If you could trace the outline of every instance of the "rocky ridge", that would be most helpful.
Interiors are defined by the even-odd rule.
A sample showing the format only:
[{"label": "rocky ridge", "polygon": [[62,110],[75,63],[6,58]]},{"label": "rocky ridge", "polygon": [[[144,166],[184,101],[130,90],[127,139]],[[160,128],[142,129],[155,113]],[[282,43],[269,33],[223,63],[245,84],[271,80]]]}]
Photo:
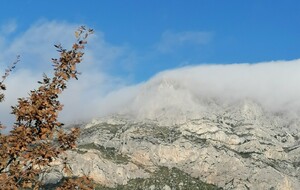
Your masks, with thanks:
[{"label": "rocky ridge", "polygon": [[244,100],[233,105],[225,104],[219,104],[214,101],[207,103],[205,111],[200,112],[192,117],[186,117],[187,114],[178,115],[179,120],[174,120],[174,116],[168,119],[164,114],[162,121],[159,117],[149,119],[132,117],[127,115],[115,115],[95,120],[88,124],[83,126],[81,137],[78,141],[78,149],[68,152],[69,164],[73,174],[61,172],[62,166],[58,160],[55,167],[43,179],[48,183],[57,183],[61,178],[86,175],[94,179],[99,184],[98,189],[107,189],[111,188],[124,189],[237,189],[241,190],[254,189],[283,190],[292,189],[296,190],[300,185],[300,120],[287,114],[273,113],[265,111],[259,104],[249,100]]}]

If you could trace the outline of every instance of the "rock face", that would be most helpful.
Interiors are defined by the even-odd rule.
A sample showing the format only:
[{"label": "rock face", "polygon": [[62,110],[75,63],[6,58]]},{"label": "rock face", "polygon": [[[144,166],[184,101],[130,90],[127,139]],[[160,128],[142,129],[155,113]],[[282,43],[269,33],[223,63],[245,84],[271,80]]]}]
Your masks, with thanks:
[{"label": "rock face", "polygon": [[103,186],[121,189],[232,189],[244,190],[251,189],[286,190],[297,190],[300,186],[300,120],[286,114],[277,114],[268,112],[254,102],[248,100],[238,102],[234,106],[225,104],[207,103],[205,111],[200,112],[192,118],[181,119],[175,122],[166,122],[166,120],[152,119],[141,119],[118,115],[95,120],[83,127],[81,136],[78,142],[78,149],[68,152],[72,174],[61,173],[61,166],[54,167],[50,173],[46,175],[44,180],[50,183],[55,183],[64,177],[87,175]]}]

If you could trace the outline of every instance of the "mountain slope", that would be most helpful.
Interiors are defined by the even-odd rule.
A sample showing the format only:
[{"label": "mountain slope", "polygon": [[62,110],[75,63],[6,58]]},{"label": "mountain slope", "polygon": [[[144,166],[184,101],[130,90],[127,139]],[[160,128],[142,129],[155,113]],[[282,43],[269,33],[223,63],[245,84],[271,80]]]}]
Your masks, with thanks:
[{"label": "mountain slope", "polygon": [[[93,178],[97,183],[111,187],[122,185],[123,190],[135,180],[148,180],[148,184],[144,181],[142,189],[166,189],[171,188],[180,189],[189,189],[192,180],[195,185],[203,182],[225,189],[297,189],[300,185],[299,171],[300,167],[299,119],[283,114],[268,112],[255,102],[248,100],[239,101],[234,104],[222,103],[213,100],[202,103],[204,109],[191,116],[185,112],[181,112],[184,119],[178,119],[180,112],[175,111],[171,114],[166,110],[151,115],[135,117],[128,115],[115,115],[95,120],[85,126],[78,142],[79,146],[77,150],[69,152],[68,155],[71,160],[70,166],[74,176],[87,175]],[[174,175],[188,175],[190,180],[177,179],[173,182],[161,180],[161,183],[149,180],[156,178],[162,168],[167,168],[171,171],[176,170],[184,173]],[[69,175],[60,173],[58,167],[46,177],[46,181],[55,182],[64,176]],[[142,188],[136,182],[132,189]],[[170,175],[175,173],[169,172]]]}]

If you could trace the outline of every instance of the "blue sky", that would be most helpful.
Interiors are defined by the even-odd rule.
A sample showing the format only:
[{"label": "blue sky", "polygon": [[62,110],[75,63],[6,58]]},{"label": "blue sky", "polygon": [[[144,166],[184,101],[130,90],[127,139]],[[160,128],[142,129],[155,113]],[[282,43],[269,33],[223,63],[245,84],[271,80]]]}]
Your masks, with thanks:
[{"label": "blue sky", "polygon": [[[225,94],[229,97],[255,97],[263,102],[268,101],[271,106],[275,102],[280,102],[279,107],[288,103],[300,106],[300,88],[298,84],[300,73],[298,68],[300,55],[300,0],[184,0],[150,0],[117,0],[113,1],[105,0],[21,0],[0,0],[0,69],[4,70],[6,66],[14,60],[16,55],[21,55],[21,61],[6,82],[8,89],[6,93],[6,99],[0,112],[0,120],[7,124],[13,122],[13,117],[3,114],[10,112],[10,106],[16,104],[17,98],[27,96],[29,91],[37,86],[36,81],[41,79],[43,73],[51,73],[51,57],[58,57],[53,45],[60,42],[65,47],[69,47],[74,39],[73,33],[79,25],[85,25],[92,28],[97,32],[90,38],[86,51],[84,61],[78,69],[83,72],[78,81],[71,82],[67,91],[63,94],[62,98],[65,108],[62,114],[65,121],[72,120],[82,117],[88,118],[117,110],[137,94],[143,84],[150,85],[154,81],[166,80],[158,73],[189,66],[201,65],[199,72],[204,77],[200,78],[193,71],[195,78],[186,76],[184,69],[179,72],[175,72],[179,79],[173,79],[183,85],[190,83],[196,85],[187,88],[199,87],[205,93]],[[256,67],[247,67],[255,63],[278,61],[283,61],[279,66],[268,64]],[[206,68],[207,63],[210,67],[218,63],[220,67]],[[229,67],[224,67],[219,64],[224,64]],[[239,65],[234,63],[248,63]],[[276,92],[280,88],[280,93]]]},{"label": "blue sky", "polygon": [[131,58],[123,57],[132,61],[129,67],[122,65],[124,60],[120,59],[106,68],[109,73],[121,76],[126,76],[130,75],[132,80],[136,82],[146,80],[159,71],[191,64],[212,63],[227,63],[256,62],[276,60],[289,60],[299,58],[300,52],[300,2],[296,0],[248,0],[243,1],[237,0],[222,1],[212,0],[191,0],[185,1],[173,0],[159,1],[161,0],[143,1],[139,0],[117,1],[91,0],[86,1],[68,0],[63,1],[59,0],[44,1],[34,0],[2,0],[0,4],[2,8],[0,14],[0,25],[5,25],[11,22],[16,23],[16,31],[8,37],[8,41],[21,34],[38,22],[45,21],[54,21],[75,24],[84,24],[104,34],[105,41],[115,46],[121,46],[130,49]]}]

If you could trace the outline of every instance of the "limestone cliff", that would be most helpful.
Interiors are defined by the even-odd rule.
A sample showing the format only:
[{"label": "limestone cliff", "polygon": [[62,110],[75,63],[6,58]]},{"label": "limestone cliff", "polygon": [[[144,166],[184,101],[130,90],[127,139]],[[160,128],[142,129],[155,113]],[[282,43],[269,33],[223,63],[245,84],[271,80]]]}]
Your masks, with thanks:
[{"label": "limestone cliff", "polygon": [[[234,189],[245,190],[250,189],[297,190],[300,186],[300,120],[296,117],[281,113],[274,113],[266,111],[258,104],[249,100],[243,100],[233,104],[219,103],[215,101],[206,102],[205,109],[199,109],[189,117],[188,112],[175,111],[171,117],[163,114],[164,110],[158,114],[152,113],[151,117],[134,117],[126,115],[114,115],[95,120],[88,124],[82,126],[82,133],[78,142],[79,146],[76,150],[68,152],[69,164],[74,176],[88,175],[94,179],[99,185],[98,189],[112,188],[123,189]],[[43,179],[49,183],[55,183],[63,177],[70,177],[69,173],[61,173],[61,165],[57,164],[47,176]]]}]

